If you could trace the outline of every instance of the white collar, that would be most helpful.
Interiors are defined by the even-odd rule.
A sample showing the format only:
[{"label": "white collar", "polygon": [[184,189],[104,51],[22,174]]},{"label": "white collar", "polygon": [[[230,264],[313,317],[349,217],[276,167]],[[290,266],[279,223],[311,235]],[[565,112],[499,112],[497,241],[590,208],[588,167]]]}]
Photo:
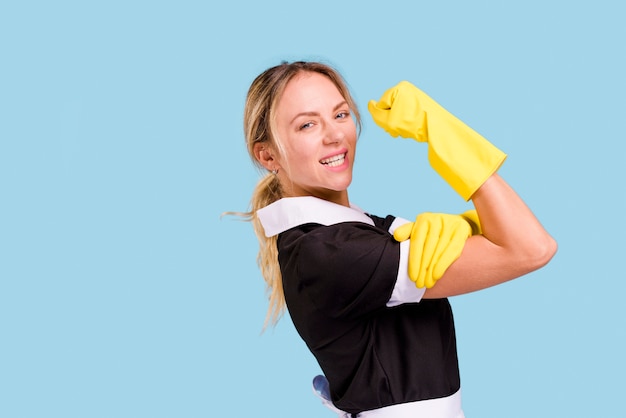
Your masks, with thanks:
[{"label": "white collar", "polygon": [[325,200],[310,196],[305,196],[301,197],[293,197],[283,198],[265,207],[260,209],[256,212],[268,238],[295,227],[308,223],[314,223],[327,226],[345,222],[361,222],[374,226],[373,220],[365,214],[363,210],[352,204],[348,207],[333,203]]}]

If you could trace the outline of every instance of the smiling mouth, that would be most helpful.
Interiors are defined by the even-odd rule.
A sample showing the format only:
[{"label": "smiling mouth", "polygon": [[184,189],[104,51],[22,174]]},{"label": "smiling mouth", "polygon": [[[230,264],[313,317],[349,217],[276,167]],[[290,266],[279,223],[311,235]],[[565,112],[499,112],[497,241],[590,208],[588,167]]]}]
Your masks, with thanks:
[{"label": "smiling mouth", "polygon": [[330,167],[334,167],[342,165],[344,163],[347,152],[342,154],[339,154],[332,157],[326,159],[320,160],[320,163],[326,166]]}]

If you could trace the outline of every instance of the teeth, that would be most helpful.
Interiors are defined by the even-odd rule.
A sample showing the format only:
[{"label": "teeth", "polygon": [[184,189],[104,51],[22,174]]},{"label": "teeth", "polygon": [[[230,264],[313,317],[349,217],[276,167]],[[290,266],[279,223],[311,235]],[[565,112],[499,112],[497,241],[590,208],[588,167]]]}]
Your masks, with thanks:
[{"label": "teeth", "polygon": [[320,163],[332,167],[338,166],[344,163],[345,158],[346,154],[342,154],[338,155],[325,159],[321,160]]}]

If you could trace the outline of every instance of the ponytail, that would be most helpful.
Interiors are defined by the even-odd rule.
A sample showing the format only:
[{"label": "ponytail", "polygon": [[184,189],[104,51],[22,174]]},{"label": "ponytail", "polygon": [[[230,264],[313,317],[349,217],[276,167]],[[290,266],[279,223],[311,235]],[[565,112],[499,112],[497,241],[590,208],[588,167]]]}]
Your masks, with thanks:
[{"label": "ponytail", "polygon": [[282,278],[278,261],[277,236],[270,237],[266,237],[264,230],[256,214],[257,210],[262,208],[278,200],[282,197],[282,189],[280,184],[276,175],[272,174],[268,174],[260,180],[255,188],[251,201],[251,211],[246,214],[246,218],[251,221],[256,235],[259,242],[259,251],[257,257],[257,262],[266,283],[266,291],[269,301],[269,305],[264,325],[264,330],[268,324],[275,325],[283,314],[285,307],[285,301],[282,283]]}]

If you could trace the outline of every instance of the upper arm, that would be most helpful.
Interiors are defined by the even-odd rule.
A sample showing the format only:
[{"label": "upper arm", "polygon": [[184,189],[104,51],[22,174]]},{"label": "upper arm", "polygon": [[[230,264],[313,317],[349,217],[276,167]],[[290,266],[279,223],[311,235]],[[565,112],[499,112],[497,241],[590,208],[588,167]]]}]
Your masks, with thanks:
[{"label": "upper arm", "polygon": [[481,235],[468,238],[460,256],[451,264],[443,275],[432,288],[426,290],[424,298],[438,298],[454,296],[488,288],[526,274],[528,269],[525,263],[507,256],[506,252]]},{"label": "upper arm", "polygon": [[453,262],[434,286],[426,291],[424,298],[437,298],[458,295],[490,287],[524,275],[545,265],[556,252],[556,243],[517,194],[495,173],[472,197],[480,220],[483,234],[468,238],[459,258]]}]

